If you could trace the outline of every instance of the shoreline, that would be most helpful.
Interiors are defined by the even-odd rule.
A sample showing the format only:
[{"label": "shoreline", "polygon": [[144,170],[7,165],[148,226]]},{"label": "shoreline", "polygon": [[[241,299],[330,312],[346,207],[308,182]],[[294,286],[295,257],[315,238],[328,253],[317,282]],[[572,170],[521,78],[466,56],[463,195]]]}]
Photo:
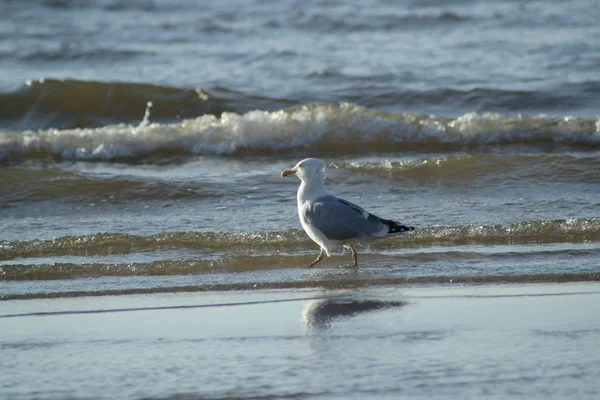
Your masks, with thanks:
[{"label": "shoreline", "polygon": [[[367,272],[361,276],[356,276],[365,271],[342,270],[345,275],[335,277],[327,276],[331,271],[336,271],[340,269],[324,269],[320,270],[308,270],[315,273],[311,280],[303,279],[291,281],[284,281],[242,282],[222,284],[218,283],[187,285],[144,287],[120,289],[69,291],[54,291],[27,293],[17,293],[0,295],[0,305],[4,301],[63,298],[145,295],[165,293],[204,293],[229,291],[234,292],[253,290],[288,289],[345,289],[362,287],[394,285],[402,287],[416,285],[430,286],[504,284],[595,282],[600,281],[600,273],[589,273],[553,274],[549,273],[512,275],[464,276],[424,276],[402,277],[392,276],[375,278]],[[20,283],[26,281],[5,281],[5,283]],[[318,280],[322,275],[326,275],[326,280]]]}]

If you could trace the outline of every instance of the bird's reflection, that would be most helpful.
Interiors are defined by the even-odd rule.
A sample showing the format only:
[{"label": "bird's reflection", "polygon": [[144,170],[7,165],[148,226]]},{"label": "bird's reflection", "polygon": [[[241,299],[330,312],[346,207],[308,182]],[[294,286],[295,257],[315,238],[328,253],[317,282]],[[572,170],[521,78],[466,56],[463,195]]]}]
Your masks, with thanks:
[{"label": "bird's reflection", "polygon": [[408,303],[400,301],[359,300],[353,299],[321,299],[308,302],[303,309],[302,314],[302,324],[308,327],[327,328],[334,320],[348,318],[361,314],[392,307],[402,307]]}]

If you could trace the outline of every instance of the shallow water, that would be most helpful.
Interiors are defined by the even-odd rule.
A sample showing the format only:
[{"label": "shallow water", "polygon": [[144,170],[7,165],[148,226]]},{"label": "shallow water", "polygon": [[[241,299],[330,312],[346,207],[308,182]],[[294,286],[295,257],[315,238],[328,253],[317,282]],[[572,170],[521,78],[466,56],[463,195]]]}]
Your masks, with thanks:
[{"label": "shallow water", "polygon": [[317,249],[300,228],[295,205],[296,179],[282,179],[279,172],[291,165],[281,160],[266,158],[202,159],[175,165],[63,162],[44,167],[5,167],[5,175],[15,179],[10,190],[5,190],[0,265],[3,298],[37,297],[56,292],[87,294],[143,289],[179,290],[174,287],[243,288],[257,284],[300,286],[338,282],[353,274],[358,281],[418,279],[436,282],[452,279],[524,280],[598,280],[598,267],[600,170],[596,153],[584,152],[523,153],[516,151],[505,154],[490,153],[438,155],[371,155],[367,157],[329,157],[330,192],[362,205],[380,216],[399,219],[418,228],[409,235],[380,240],[369,250],[359,250],[362,271],[343,271],[335,267],[349,263],[350,255],[335,255],[321,265],[326,269],[335,268],[331,274],[320,274],[304,268],[316,255]]},{"label": "shallow water", "polygon": [[[584,399],[593,398],[599,393],[600,358],[595,350],[600,334],[598,307],[598,283],[532,285],[388,287],[342,290],[285,290],[66,299],[15,301],[0,304],[0,324],[12,326],[0,339],[2,350],[0,388],[12,400],[42,396],[48,399],[81,398],[166,398],[197,399],[295,397],[306,398],[436,398],[473,396],[491,398],[535,397]],[[6,316],[17,312],[35,312],[42,308],[48,311],[45,316]]]}]

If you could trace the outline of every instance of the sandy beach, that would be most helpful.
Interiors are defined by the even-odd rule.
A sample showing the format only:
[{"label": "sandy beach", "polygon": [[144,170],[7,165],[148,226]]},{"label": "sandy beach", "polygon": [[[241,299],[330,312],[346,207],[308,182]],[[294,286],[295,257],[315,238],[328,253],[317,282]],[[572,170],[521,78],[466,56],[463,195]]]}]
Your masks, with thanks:
[{"label": "sandy beach", "polygon": [[83,398],[114,399],[334,398],[520,398],[593,399],[600,395],[600,354],[597,350],[600,337],[600,286],[597,282],[475,285],[396,285],[333,290],[293,289],[114,296],[4,301],[0,303],[1,325],[0,391],[6,399],[42,398],[47,399]]}]

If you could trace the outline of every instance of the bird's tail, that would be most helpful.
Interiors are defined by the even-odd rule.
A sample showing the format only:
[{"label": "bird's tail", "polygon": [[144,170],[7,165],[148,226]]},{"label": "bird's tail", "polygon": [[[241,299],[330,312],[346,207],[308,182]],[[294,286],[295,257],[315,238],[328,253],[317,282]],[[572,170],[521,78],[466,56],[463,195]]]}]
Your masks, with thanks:
[{"label": "bird's tail", "polygon": [[389,231],[388,235],[394,235],[403,234],[414,230],[415,228],[414,227],[405,225],[397,221],[391,220],[384,220],[383,222],[389,227]]}]

